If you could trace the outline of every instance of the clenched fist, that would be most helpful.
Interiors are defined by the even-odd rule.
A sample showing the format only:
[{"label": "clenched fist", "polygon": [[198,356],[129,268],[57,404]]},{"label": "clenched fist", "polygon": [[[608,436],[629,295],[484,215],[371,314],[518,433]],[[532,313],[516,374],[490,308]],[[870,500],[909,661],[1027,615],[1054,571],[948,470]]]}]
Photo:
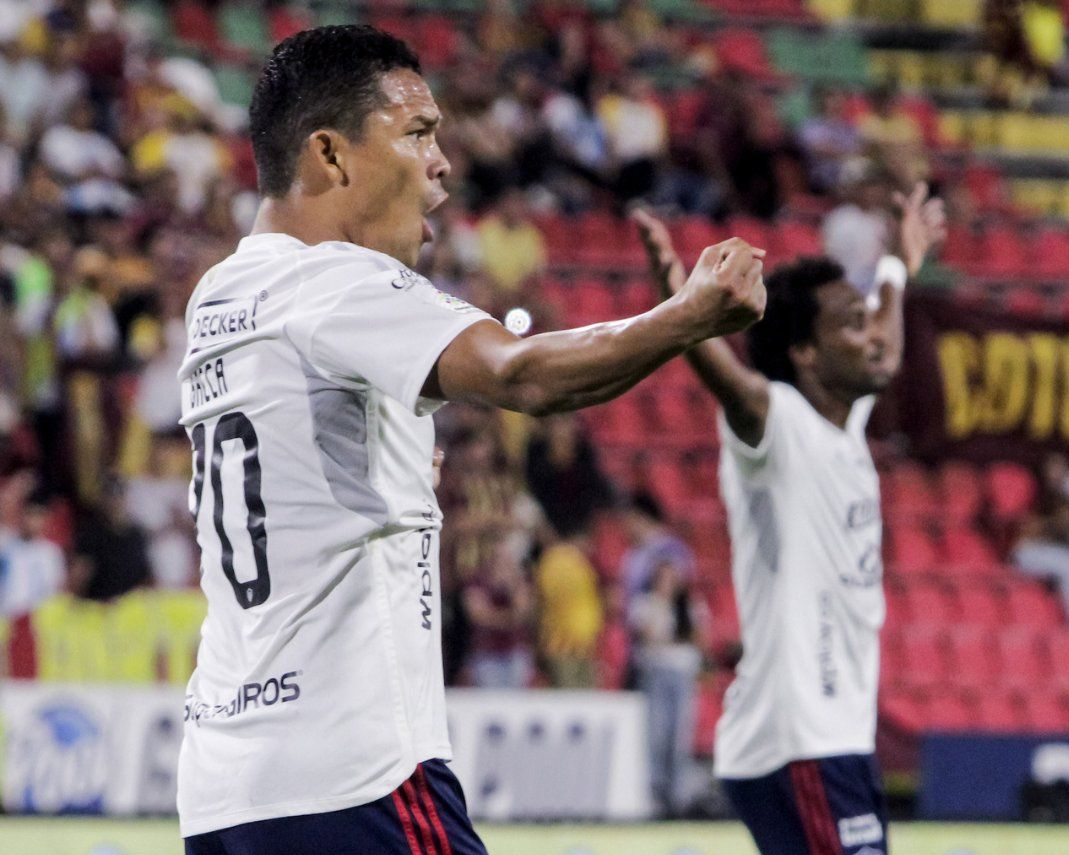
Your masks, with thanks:
[{"label": "clenched fist", "polygon": [[705,249],[688,279],[681,261],[673,246],[667,229],[662,222],[643,209],[636,209],[631,215],[638,228],[649,259],[650,269],[666,298],[676,294],[690,305],[707,338],[743,330],[762,318],[766,300],[762,274],[765,251],[751,246],[740,238],[733,238]]},{"label": "clenched fist", "polygon": [[703,328],[708,330],[707,337],[721,336],[744,330],[763,317],[767,296],[762,277],[764,250],[753,247],[741,238],[735,237],[706,248],[679,293]]}]

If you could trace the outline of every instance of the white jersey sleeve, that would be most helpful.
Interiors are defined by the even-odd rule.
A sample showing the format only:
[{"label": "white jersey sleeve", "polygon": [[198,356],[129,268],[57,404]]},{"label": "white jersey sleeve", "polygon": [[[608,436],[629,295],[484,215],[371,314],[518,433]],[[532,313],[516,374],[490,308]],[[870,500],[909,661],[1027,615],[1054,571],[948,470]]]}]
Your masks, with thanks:
[{"label": "white jersey sleeve", "polygon": [[338,383],[375,386],[413,412],[427,413],[430,402],[419,403],[419,392],[438,356],[463,329],[490,316],[460,299],[438,290],[425,278],[400,265],[367,274],[367,264],[355,265],[351,278],[335,268],[305,280],[296,302],[297,308],[285,328],[296,349],[323,376]]}]

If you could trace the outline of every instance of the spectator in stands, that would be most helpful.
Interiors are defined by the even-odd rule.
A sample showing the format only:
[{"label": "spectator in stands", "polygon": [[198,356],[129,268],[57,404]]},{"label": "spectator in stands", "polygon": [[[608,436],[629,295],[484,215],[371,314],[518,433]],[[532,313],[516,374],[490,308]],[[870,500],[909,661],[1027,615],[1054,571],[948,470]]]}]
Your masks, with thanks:
[{"label": "spectator in stands", "polygon": [[839,188],[842,170],[847,161],[861,154],[862,142],[860,134],[848,117],[846,111],[846,93],[835,89],[827,89],[817,95],[819,107],[816,114],[805,119],[798,132],[798,140],[806,158],[810,183],[815,191],[822,194],[831,194]]},{"label": "spectator in stands", "polygon": [[649,589],[659,568],[666,563],[673,566],[682,584],[689,585],[694,578],[694,556],[689,546],[677,535],[671,531],[666,523],[663,509],[659,502],[647,492],[641,491],[633,493],[624,512],[624,520],[631,546],[622,558],[622,576],[629,601]]},{"label": "spectator in stands", "polygon": [[611,163],[608,137],[603,123],[593,108],[595,95],[592,89],[595,83],[585,74],[577,80],[574,91],[558,90],[551,93],[543,104],[543,116],[553,139],[555,175],[551,188],[567,211],[581,209],[592,205],[595,190],[607,188],[610,178]]},{"label": "spectator in stands", "polygon": [[598,638],[604,622],[603,607],[598,588],[597,574],[587,555],[588,539],[586,531],[579,531],[548,546],[541,556],[535,571],[535,583],[539,601],[539,653],[554,687],[575,689],[594,688],[597,684],[596,654]]},{"label": "spectator in stands", "polygon": [[482,566],[464,591],[464,607],[471,625],[472,636],[470,662],[471,677],[474,685],[481,688],[520,689],[529,685],[533,672],[533,655],[529,641],[530,622],[533,604],[532,592],[513,542],[501,541],[495,547],[488,562]]},{"label": "spectator in stands", "polygon": [[102,177],[116,180],[122,177],[125,166],[123,156],[115,144],[93,128],[94,115],[90,103],[84,99],[79,99],[72,104],[68,111],[65,124],[57,124],[50,127],[43,136],[40,143],[40,155],[44,164],[50,168],[58,180],[64,183],[73,183],[97,177]]},{"label": "spectator in stands", "polygon": [[646,76],[631,72],[597,101],[597,113],[606,130],[611,154],[615,167],[615,191],[618,202],[622,205],[633,199],[649,196],[656,184],[658,167],[668,151],[667,123],[664,112],[656,99],[652,85]]},{"label": "spectator in stands", "polygon": [[515,186],[505,189],[494,205],[492,212],[481,220],[476,228],[483,268],[502,292],[509,295],[515,295],[527,280],[543,271],[546,261],[546,253],[542,233],[531,220],[524,192]]},{"label": "spectator in stands", "polygon": [[566,536],[589,527],[595,511],[610,506],[613,488],[599,466],[595,452],[577,417],[571,413],[548,416],[540,421],[527,446],[525,468],[528,488],[541,506],[554,530]]},{"label": "spectator in stands", "polygon": [[[43,535],[50,515],[44,493],[34,490],[14,499],[21,506],[13,529],[0,529],[0,617],[13,617],[29,613],[40,603],[63,590],[66,583],[66,564],[62,550]],[[13,489],[19,491],[37,481],[32,474],[23,473],[27,477],[13,476],[4,487],[5,492]],[[3,504],[9,504],[6,497]]]},{"label": "spectator in stands", "polygon": [[162,588],[185,588],[195,583],[196,551],[194,524],[188,508],[189,468],[189,447],[184,433],[173,426],[170,433],[154,436],[151,441],[151,457],[147,472],[129,478],[125,496],[127,515],[132,522],[143,530],[148,539],[147,554],[154,587]]},{"label": "spectator in stands", "polygon": [[872,161],[864,158],[856,158],[846,163],[841,171],[839,189],[842,201],[825,219],[823,227],[823,241],[826,254],[843,266],[846,279],[864,295],[873,291],[876,268],[880,258],[888,252],[892,223],[889,211],[891,189],[889,176]]},{"label": "spectator in stands", "polygon": [[1037,513],[1024,522],[1016,544],[1011,553],[1011,561],[1022,573],[1048,581],[1058,588],[1069,615],[1069,459],[1055,452],[1046,458],[1040,472]]},{"label": "spectator in stands", "polygon": [[709,618],[707,608],[691,596],[673,561],[665,560],[656,565],[648,587],[633,599],[628,618],[634,635],[633,647],[639,687],[648,699],[649,719],[648,733],[653,795],[662,816],[678,815],[682,808],[680,784],[684,779],[692,761],[694,734],[695,685],[702,661],[702,650],[707,640]]},{"label": "spectator in stands", "polygon": [[871,112],[862,119],[859,128],[867,153],[887,171],[898,188],[913,187],[917,181],[927,180],[930,170],[921,127],[915,118],[902,109],[893,90],[889,88],[880,88],[871,95]]},{"label": "spectator in stands", "polygon": [[71,588],[77,594],[90,600],[107,601],[151,583],[152,575],[148,554],[148,539],[143,529],[129,517],[125,496],[125,484],[118,478],[110,477],[102,487],[100,503],[82,518],[76,532],[73,561],[71,567]]}]

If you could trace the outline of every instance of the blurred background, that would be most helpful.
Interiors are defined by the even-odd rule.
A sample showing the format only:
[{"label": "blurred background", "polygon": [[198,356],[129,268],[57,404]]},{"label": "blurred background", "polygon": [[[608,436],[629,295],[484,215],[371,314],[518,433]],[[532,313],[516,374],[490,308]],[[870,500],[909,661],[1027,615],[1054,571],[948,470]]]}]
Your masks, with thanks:
[{"label": "blurred background", "polygon": [[[891,235],[890,193],[926,179],[949,206],[950,236],[909,295],[906,368],[874,419],[873,444],[882,477],[888,622],[884,630],[879,749],[898,820],[1069,821],[1069,70],[1064,29],[1069,2],[994,0],[306,0],[0,0],[0,712],[3,722],[1,849],[15,853],[178,853],[174,819],[114,825],[13,819],[13,814],[171,815],[183,694],[204,613],[187,492],[190,462],[175,376],[185,345],[184,305],[198,278],[249,230],[257,201],[245,112],[261,61],[276,41],[313,24],[371,22],[405,39],[417,50],[446,118],[440,140],[453,165],[449,201],[420,267],[436,285],[496,314],[525,308],[536,332],[635,315],[657,299],[628,210],[640,202],[665,218],[684,258],[732,234],[767,249],[771,263],[828,252],[864,292]],[[610,837],[611,826],[510,827],[516,821],[712,820],[728,816],[709,774],[714,728],[739,650],[728,541],[717,481],[716,403],[679,359],[609,406],[541,420],[458,405],[441,410],[444,636],[457,762],[476,819],[495,821],[486,838],[505,852],[753,852],[738,825],[663,825]],[[1069,835],[1059,828],[898,824],[905,852],[1069,852]],[[677,617],[669,639],[652,626],[666,607]]]}]

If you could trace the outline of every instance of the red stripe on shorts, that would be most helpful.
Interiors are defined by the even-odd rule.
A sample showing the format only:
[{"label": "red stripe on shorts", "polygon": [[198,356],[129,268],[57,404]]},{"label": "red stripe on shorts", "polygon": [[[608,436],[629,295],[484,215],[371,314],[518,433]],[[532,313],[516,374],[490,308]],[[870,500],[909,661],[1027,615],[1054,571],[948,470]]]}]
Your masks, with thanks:
[{"label": "red stripe on shorts", "polygon": [[410,808],[425,848],[428,855],[438,855],[438,850],[435,845],[429,823],[420,802],[411,778],[403,784],[401,789]]},{"label": "red stripe on shorts", "polygon": [[800,761],[789,764],[790,772],[795,791],[796,803],[806,836],[811,855],[841,855],[842,849],[839,843],[836,827],[831,815],[819,770],[819,765],[814,761]]},{"label": "red stripe on shorts", "polygon": [[423,855],[417,839],[410,814],[400,792],[400,788],[392,793],[393,800],[407,841],[409,845],[412,855]]},{"label": "red stripe on shorts", "polygon": [[421,764],[416,771],[416,782],[440,846],[443,855],[452,855],[451,847],[443,824],[441,821],[428,785],[425,773]]}]

